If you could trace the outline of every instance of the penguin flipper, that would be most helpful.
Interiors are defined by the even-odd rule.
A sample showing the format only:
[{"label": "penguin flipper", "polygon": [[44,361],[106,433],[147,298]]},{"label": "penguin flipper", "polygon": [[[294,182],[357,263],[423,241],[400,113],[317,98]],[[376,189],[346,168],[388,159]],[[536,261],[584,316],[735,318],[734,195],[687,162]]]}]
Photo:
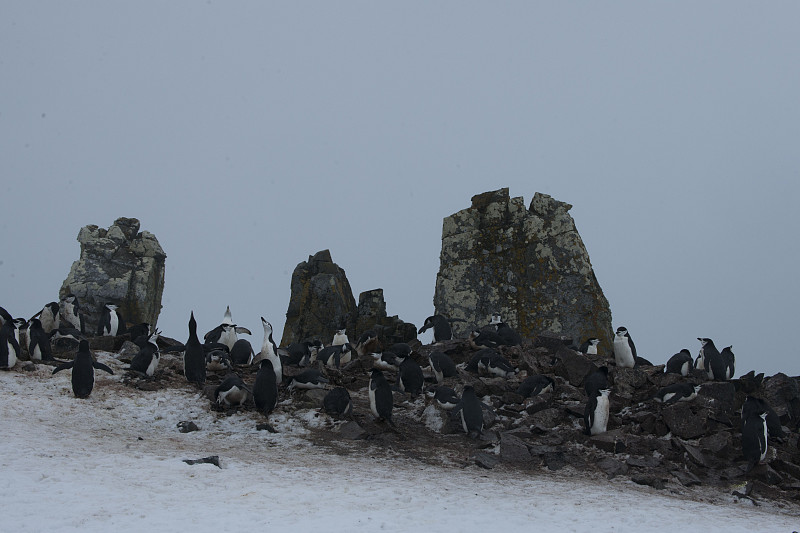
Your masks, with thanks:
[{"label": "penguin flipper", "polygon": [[74,361],[68,361],[70,362],[63,363],[55,367],[51,374],[54,374],[62,370],[69,369],[73,367],[74,363]]},{"label": "penguin flipper", "polygon": [[113,375],[114,373],[111,368],[106,365],[99,362],[93,362],[93,367],[96,369],[103,370],[108,373]]},{"label": "penguin flipper", "polygon": [[239,334],[245,334],[252,335],[251,331],[248,329],[244,327],[239,327],[238,325],[235,329],[236,333]]}]

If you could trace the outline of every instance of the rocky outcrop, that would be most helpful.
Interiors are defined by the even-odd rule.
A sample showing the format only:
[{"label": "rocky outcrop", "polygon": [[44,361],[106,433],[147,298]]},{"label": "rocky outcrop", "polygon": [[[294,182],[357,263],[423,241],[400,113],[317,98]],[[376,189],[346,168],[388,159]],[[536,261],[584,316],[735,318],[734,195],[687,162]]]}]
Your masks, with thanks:
[{"label": "rocky outcrop", "polygon": [[338,329],[345,327],[355,319],[357,308],[345,271],[333,262],[329,250],[322,250],[296,266],[291,278],[291,293],[281,345],[286,346],[294,342],[317,339],[328,345]]},{"label": "rocky outcrop", "polygon": [[383,290],[379,288],[363,292],[359,296],[359,301],[355,325],[352,331],[359,335],[370,329],[375,331],[382,345],[387,346],[399,342],[409,342],[417,338],[417,327],[413,324],[402,321],[397,315],[387,317],[386,306],[383,295]]},{"label": "rocky outcrop", "polygon": [[80,229],[77,239],[81,247],[80,257],[73,265],[59,292],[60,299],[71,293],[78,297],[85,321],[87,333],[95,333],[103,305],[110,303],[116,304],[127,322],[156,324],[160,312],[164,283],[166,255],[154,235],[146,231],[140,232],[140,221],[134,218],[118,218],[107,230],[94,225],[87,225]]},{"label": "rocky outcrop", "polygon": [[494,313],[500,313],[503,319],[524,336],[532,337],[545,332],[572,338],[579,342],[590,337],[601,338],[601,348],[608,352],[612,349],[611,311],[594,273],[588,254],[569,212],[571,205],[555,200],[546,194],[536,193],[527,210],[521,197],[510,198],[507,187],[500,190],[473,196],[471,207],[444,218],[440,269],[437,276],[434,304],[437,313],[453,319],[454,335],[464,337],[475,327],[485,325]]},{"label": "rocky outcrop", "polygon": [[281,345],[286,346],[292,342],[319,339],[326,345],[330,343],[337,330],[344,327],[351,341],[355,343],[359,335],[369,329],[375,329],[383,343],[406,342],[417,337],[414,324],[405,323],[396,316],[388,317],[382,288],[361,293],[357,307],[344,270],[332,261],[329,250],[323,250],[298,265],[292,275],[290,300]]}]

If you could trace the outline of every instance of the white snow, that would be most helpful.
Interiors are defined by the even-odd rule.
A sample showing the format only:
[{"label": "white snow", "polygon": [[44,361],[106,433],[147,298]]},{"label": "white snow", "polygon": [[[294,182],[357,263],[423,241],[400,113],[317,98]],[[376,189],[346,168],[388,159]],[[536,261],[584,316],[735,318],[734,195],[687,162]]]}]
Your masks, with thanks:
[{"label": "white snow", "polygon": [[[107,354],[98,353],[98,359],[115,369],[116,376],[99,373],[91,398],[82,401],[72,396],[69,371],[50,376],[51,368],[41,364],[35,372],[16,370],[0,373],[0,501],[4,502],[0,524],[2,531],[233,531],[241,527],[253,531],[292,527],[292,531],[470,531],[663,531],[669,523],[682,532],[721,530],[732,532],[792,531],[800,528],[800,508],[788,505],[739,503],[726,491],[711,488],[681,490],[679,494],[639,486],[625,479],[597,480],[539,471],[532,474],[503,469],[435,467],[370,451],[362,442],[349,454],[326,453],[305,439],[309,427],[323,425],[325,416],[309,410],[291,419],[279,410],[269,418],[279,434],[254,429],[261,416],[247,411],[228,416],[208,410],[209,401],[196,391],[174,389],[146,392],[119,384],[123,366]],[[182,460],[219,455],[222,469],[210,464],[186,465]],[[201,430],[183,435],[175,427],[180,420],[193,420]]]}]

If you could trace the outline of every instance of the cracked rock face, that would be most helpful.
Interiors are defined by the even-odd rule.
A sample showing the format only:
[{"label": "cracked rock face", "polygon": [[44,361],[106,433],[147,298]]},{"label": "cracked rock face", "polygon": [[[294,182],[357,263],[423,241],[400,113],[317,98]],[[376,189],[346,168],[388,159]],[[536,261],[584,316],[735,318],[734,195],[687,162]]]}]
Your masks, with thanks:
[{"label": "cracked rock face", "polygon": [[500,313],[503,319],[524,336],[532,337],[545,332],[573,338],[578,342],[590,337],[601,338],[601,348],[611,352],[613,337],[609,305],[595,277],[589,257],[569,211],[572,205],[555,200],[546,194],[536,193],[527,210],[521,197],[510,198],[507,188],[474,196],[470,207],[445,218],[443,224],[442,249],[434,299],[435,312],[457,320],[452,323],[454,336],[466,337],[472,328],[487,324],[494,313]]},{"label": "cracked rock face", "polygon": [[78,297],[85,321],[87,333],[95,333],[103,305],[109,303],[116,304],[126,321],[133,324],[147,322],[154,326],[160,313],[164,282],[166,255],[154,235],[146,231],[140,232],[140,221],[134,218],[118,218],[107,230],[94,225],[87,225],[80,229],[77,239],[81,247],[80,257],[73,265],[59,292],[60,299],[71,293]]}]

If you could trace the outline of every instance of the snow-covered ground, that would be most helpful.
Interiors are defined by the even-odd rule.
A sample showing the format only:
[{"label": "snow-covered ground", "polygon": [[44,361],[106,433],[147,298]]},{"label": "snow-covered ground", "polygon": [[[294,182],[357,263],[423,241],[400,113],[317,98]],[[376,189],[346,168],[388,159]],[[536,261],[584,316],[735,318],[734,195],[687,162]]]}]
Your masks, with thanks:
[{"label": "snow-covered ground", "polygon": [[[279,412],[269,419],[280,433],[255,430],[259,416],[248,412],[225,416],[208,410],[208,399],[186,388],[148,392],[121,385],[122,365],[108,354],[98,353],[98,359],[115,369],[114,377],[99,371],[94,392],[86,401],[72,397],[69,370],[52,376],[50,367],[40,365],[34,372],[0,372],[0,502],[4,502],[0,523],[1,531],[231,531],[241,528],[256,532],[291,527],[293,531],[486,531],[663,531],[790,532],[800,529],[800,507],[741,501],[718,489],[687,489],[678,494],[640,486],[626,480],[601,481],[540,471],[533,475],[502,469],[438,467],[370,452],[366,446],[355,447],[358,452],[340,455],[321,450],[305,439],[309,426],[325,423],[324,416],[311,411],[291,419]],[[194,459],[218,454],[222,468],[209,464],[187,465],[182,459]],[[180,420],[193,420],[201,431],[183,434],[176,427]]]}]

